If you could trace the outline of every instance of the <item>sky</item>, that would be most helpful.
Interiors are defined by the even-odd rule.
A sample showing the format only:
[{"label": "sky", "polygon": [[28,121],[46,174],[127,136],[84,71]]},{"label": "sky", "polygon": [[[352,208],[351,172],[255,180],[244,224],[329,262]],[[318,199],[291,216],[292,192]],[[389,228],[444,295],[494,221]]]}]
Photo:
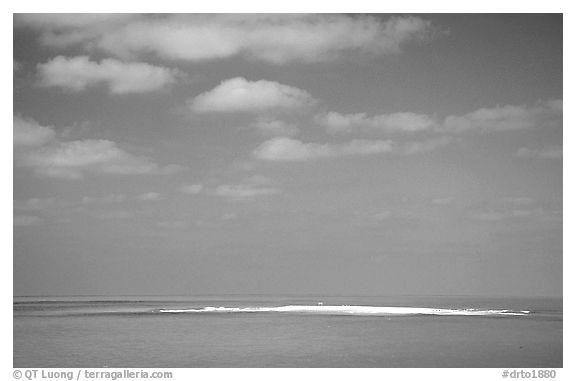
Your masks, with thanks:
[{"label": "sky", "polygon": [[94,14],[18,14],[14,16],[14,178],[14,295],[191,295],[228,294],[562,296],[562,16],[557,14],[273,15],[238,14],[166,15]]}]

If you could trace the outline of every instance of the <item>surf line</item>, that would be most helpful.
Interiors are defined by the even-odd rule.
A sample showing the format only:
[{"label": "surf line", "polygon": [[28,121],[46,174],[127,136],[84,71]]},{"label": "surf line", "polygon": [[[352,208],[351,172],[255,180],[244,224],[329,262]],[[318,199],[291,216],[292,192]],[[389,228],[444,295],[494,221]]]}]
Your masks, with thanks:
[{"label": "surf line", "polygon": [[370,306],[359,306],[301,305],[286,305],[288,306],[270,307],[210,307],[183,309],[160,309],[159,312],[164,313],[262,313],[266,312],[287,313],[304,313],[334,315],[426,315],[455,316],[493,316],[504,315],[521,316],[528,315],[531,311],[516,311],[504,309],[494,310],[464,309],[450,309],[436,308],[414,307],[392,307]]}]

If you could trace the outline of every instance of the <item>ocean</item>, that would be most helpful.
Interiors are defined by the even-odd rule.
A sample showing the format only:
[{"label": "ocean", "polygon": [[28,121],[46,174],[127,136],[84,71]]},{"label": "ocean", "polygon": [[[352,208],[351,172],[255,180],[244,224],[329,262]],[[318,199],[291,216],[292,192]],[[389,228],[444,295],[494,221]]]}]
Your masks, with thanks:
[{"label": "ocean", "polygon": [[13,303],[14,367],[74,367],[81,368],[112,367],[150,368],[269,367],[387,368],[442,367],[554,368],[563,366],[562,336],[563,328],[562,299],[530,298],[411,297],[238,296],[170,297],[131,296],[121,297],[15,297]]}]

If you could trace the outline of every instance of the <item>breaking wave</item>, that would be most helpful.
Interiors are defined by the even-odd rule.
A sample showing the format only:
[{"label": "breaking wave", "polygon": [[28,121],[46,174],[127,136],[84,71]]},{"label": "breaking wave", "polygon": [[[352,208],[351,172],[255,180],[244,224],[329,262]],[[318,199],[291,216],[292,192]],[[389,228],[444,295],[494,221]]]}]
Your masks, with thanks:
[{"label": "breaking wave", "polygon": [[268,313],[290,313],[309,314],[332,315],[358,315],[362,316],[381,315],[430,315],[453,316],[521,316],[529,314],[531,311],[498,310],[464,309],[427,308],[419,307],[397,307],[344,305],[340,306],[322,305],[286,305],[288,306],[270,307],[209,307],[182,309],[161,309],[157,312],[164,313]]}]

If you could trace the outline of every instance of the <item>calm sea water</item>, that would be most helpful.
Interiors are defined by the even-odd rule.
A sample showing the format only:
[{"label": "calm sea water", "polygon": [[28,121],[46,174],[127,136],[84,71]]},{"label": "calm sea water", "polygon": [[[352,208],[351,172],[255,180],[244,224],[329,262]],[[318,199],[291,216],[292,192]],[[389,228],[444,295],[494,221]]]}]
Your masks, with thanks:
[{"label": "calm sea water", "polygon": [[[457,298],[449,297],[212,297],[136,297],[114,298],[91,297],[55,298],[22,297],[14,299],[14,367],[303,367],[562,367],[562,299]],[[288,305],[316,305],[321,302],[325,305],[351,305],[442,308],[455,309],[498,309],[530,312],[522,315],[488,316],[382,315],[371,316],[332,314],[218,312],[188,313],[161,313],[161,309],[182,310],[210,307],[272,307]]]}]

